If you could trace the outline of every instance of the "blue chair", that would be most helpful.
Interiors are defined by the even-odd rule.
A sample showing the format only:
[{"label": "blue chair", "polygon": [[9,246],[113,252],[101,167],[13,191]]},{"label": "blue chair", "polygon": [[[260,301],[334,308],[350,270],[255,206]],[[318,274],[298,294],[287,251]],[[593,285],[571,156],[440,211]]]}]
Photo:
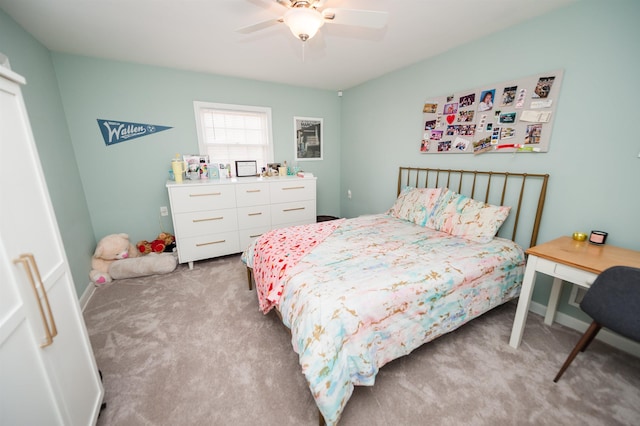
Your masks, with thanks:
[{"label": "blue chair", "polygon": [[584,352],[602,327],[635,341],[640,341],[640,268],[621,266],[616,266],[607,269],[600,274],[586,293],[580,305],[581,309],[594,320],[571,352],[553,381],[558,381],[579,352]]}]

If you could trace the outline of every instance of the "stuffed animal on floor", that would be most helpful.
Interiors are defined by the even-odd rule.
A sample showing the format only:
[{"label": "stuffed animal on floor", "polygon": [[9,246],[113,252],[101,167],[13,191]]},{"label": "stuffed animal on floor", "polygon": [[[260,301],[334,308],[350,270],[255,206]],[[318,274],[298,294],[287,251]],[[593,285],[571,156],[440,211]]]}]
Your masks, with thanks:
[{"label": "stuffed animal on floor", "polygon": [[90,274],[91,280],[97,285],[105,284],[113,280],[168,273],[176,269],[178,261],[176,253],[150,253],[145,256],[141,256],[136,248],[129,241],[127,234],[113,234],[105,237],[99,242],[92,260],[92,270]]},{"label": "stuffed animal on floor", "polygon": [[148,255],[135,258],[130,258],[114,261],[109,268],[109,275],[114,279],[121,279],[169,273],[175,270],[177,266],[177,254],[171,253],[149,253]]},{"label": "stuffed animal on floor", "polygon": [[101,239],[97,245],[91,263],[90,279],[97,285],[104,284],[113,280],[109,273],[109,266],[117,260],[138,257],[138,252],[134,246],[129,242],[128,234],[121,233],[108,235]]},{"label": "stuffed animal on floor", "polygon": [[150,242],[146,240],[139,241],[136,245],[139,253],[143,255],[151,253],[161,253],[165,251],[173,251],[171,250],[175,243],[175,239],[174,236],[168,233],[163,232],[158,235],[156,239]]}]

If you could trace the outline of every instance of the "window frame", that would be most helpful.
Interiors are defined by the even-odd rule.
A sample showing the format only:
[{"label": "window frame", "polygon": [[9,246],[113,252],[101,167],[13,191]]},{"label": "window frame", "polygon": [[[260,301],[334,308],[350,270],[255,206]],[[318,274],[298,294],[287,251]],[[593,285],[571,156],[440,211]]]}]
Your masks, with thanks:
[{"label": "window frame", "polygon": [[[231,104],[202,101],[194,101],[194,113],[198,140],[198,144],[200,155],[209,155],[208,148],[206,141],[203,121],[201,118],[201,112],[203,109],[225,111],[240,113],[244,112],[249,113],[256,113],[265,114],[266,118],[266,128],[265,130],[267,143],[265,164],[273,163],[274,155],[274,150],[272,126],[272,112],[271,107]],[[254,160],[245,158],[233,159],[236,161]]]}]

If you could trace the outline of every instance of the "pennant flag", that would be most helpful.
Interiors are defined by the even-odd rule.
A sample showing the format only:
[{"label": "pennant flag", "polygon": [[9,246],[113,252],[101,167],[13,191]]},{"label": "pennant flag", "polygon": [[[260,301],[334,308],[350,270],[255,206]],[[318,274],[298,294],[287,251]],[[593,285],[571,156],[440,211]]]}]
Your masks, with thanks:
[{"label": "pennant flag", "polygon": [[105,142],[107,146],[159,132],[166,130],[173,128],[172,127],[149,124],[128,122],[124,122],[112,120],[97,119],[98,124]]}]

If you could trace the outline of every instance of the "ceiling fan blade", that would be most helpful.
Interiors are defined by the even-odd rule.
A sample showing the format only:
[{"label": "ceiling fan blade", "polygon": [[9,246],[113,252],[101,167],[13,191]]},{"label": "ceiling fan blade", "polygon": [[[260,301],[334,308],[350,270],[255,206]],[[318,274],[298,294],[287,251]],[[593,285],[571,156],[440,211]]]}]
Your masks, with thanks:
[{"label": "ceiling fan blade", "polygon": [[327,8],[321,12],[327,23],[356,26],[371,28],[381,28],[386,25],[388,18],[388,12],[365,10],[358,10],[335,8]]},{"label": "ceiling fan blade", "polygon": [[261,30],[282,22],[283,22],[282,16],[278,18],[272,18],[239,28],[234,31],[239,32],[237,33],[247,34]]}]

